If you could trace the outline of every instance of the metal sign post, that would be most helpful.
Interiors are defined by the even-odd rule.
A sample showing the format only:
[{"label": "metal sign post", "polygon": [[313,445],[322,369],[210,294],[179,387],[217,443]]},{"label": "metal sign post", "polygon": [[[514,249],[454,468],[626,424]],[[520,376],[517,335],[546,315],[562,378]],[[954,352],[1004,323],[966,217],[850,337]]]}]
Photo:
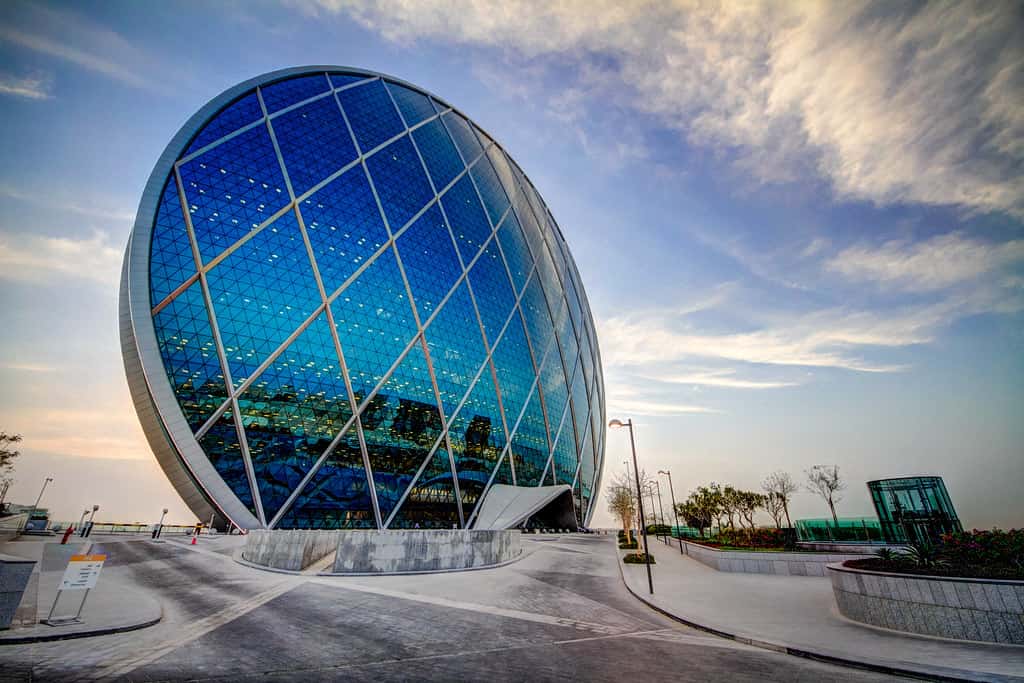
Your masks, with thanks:
[{"label": "metal sign post", "polygon": [[[53,626],[57,626],[81,622],[81,615],[90,590],[95,587],[106,557],[105,554],[85,554],[71,556],[52,606],[47,618],[41,622]],[[78,591],[85,590],[75,615],[54,616],[61,596],[65,591]]]}]

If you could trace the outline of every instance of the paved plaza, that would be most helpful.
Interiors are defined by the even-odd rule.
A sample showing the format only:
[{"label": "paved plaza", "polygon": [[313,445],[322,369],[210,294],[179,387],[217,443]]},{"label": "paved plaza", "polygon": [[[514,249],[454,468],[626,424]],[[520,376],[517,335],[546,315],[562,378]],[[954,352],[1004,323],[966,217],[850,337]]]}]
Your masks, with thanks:
[{"label": "paved plaza", "polygon": [[526,539],[527,558],[499,569],[421,576],[350,578],[276,574],[241,566],[232,559],[239,537],[209,537],[192,547],[177,539],[158,544],[149,540],[97,539],[96,551],[109,555],[101,580],[145,590],[162,604],[163,618],[157,625],[127,633],[52,642],[0,646],[0,678],[5,681],[133,680],[316,681],[340,680],[521,681],[569,680],[622,681],[642,675],[645,680],[814,681],[880,681],[892,678],[767,651],[690,629],[656,613],[629,594],[621,581],[612,536],[568,536]]}]

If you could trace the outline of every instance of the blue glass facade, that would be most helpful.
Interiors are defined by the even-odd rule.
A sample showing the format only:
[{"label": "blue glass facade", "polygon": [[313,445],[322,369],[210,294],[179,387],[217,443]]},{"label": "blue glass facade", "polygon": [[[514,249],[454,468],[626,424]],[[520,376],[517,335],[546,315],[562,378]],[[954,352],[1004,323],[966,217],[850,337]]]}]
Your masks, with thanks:
[{"label": "blue glass facade", "polygon": [[146,381],[168,445],[204,502],[240,526],[285,528],[472,527],[476,505],[494,482],[529,486],[563,484],[572,486],[581,526],[588,522],[603,458],[604,428],[603,382],[596,335],[579,276],[561,233],[535,188],[499,145],[450,105],[412,86],[373,73],[334,69],[280,71],[237,86],[212,102],[178,134],[154,173],[132,239],[146,242],[128,253],[145,265],[140,289],[131,280],[129,298],[148,301],[146,321],[132,319]]}]

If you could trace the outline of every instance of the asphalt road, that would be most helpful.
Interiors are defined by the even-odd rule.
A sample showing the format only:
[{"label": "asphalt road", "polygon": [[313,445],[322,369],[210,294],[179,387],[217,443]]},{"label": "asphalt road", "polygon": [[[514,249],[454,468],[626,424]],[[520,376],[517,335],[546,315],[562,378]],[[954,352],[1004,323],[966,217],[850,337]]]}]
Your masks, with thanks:
[{"label": "asphalt road", "polygon": [[49,643],[0,647],[0,681],[130,680],[135,681],[549,681],[560,680],[609,681],[878,681],[888,677],[797,658],[746,646],[686,628],[646,608],[626,592],[619,577],[611,537],[569,536],[526,541],[528,558],[496,570],[409,577],[346,578],[280,575],[242,567],[230,559],[232,539],[210,539],[196,548],[172,542],[157,544],[144,540],[103,542],[108,558],[105,579],[131,582],[155,593],[164,606],[164,620],[156,626],[130,633]]}]

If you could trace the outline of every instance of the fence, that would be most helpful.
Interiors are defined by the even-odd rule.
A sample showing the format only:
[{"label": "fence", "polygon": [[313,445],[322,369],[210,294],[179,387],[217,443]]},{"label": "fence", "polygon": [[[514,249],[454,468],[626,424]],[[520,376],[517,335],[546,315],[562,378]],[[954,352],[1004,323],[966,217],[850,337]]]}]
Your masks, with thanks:
[{"label": "fence", "polygon": [[829,519],[815,519],[797,520],[795,524],[799,542],[862,542],[879,543],[883,542],[881,526],[877,519],[865,518],[842,518],[837,521]]}]

